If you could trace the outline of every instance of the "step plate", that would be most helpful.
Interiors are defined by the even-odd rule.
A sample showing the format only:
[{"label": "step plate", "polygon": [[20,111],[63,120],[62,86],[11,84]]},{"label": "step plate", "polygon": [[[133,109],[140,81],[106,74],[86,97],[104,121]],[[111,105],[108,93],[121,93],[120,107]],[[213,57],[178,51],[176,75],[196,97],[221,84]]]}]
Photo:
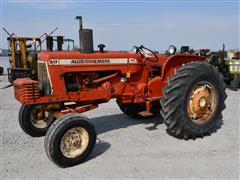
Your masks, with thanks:
[{"label": "step plate", "polygon": [[153,113],[146,111],[142,111],[137,114],[144,117],[150,117],[154,115]]}]

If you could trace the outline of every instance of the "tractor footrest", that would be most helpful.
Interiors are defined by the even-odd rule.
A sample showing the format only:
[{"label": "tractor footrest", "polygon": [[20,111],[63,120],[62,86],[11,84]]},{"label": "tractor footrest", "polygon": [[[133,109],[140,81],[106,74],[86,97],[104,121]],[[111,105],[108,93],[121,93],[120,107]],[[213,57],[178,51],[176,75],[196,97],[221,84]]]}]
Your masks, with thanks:
[{"label": "tractor footrest", "polygon": [[162,96],[159,96],[155,97],[149,97],[145,99],[149,101],[151,102],[155,101],[159,101],[161,97]]},{"label": "tractor footrest", "polygon": [[142,112],[138,112],[138,115],[145,117],[150,117],[154,115],[153,113],[146,111],[140,111]]}]

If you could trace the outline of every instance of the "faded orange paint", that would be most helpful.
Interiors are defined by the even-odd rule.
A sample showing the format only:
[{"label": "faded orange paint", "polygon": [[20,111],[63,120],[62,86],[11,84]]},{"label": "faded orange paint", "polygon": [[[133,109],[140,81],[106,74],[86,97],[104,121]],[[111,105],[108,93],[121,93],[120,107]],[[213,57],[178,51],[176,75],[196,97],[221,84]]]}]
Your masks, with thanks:
[{"label": "faded orange paint", "polygon": [[[54,103],[75,102],[77,105],[73,107],[102,103],[107,102],[111,99],[115,98],[124,103],[146,103],[150,104],[154,101],[159,100],[162,95],[162,88],[167,85],[167,77],[174,75],[174,70],[179,68],[184,64],[193,61],[205,61],[206,59],[198,56],[178,54],[174,55],[169,55],[157,54],[158,60],[157,62],[152,62],[145,59],[138,54],[121,51],[111,51],[103,53],[97,52],[89,54],[84,54],[77,51],[44,51],[40,53],[39,62],[47,64],[49,76],[52,86],[52,94],[48,96],[43,96],[38,92],[36,90],[36,84],[41,83],[28,79],[18,79],[14,81],[15,98],[23,104],[37,104]],[[115,71],[115,74],[109,76],[102,79],[98,78],[94,79],[96,86],[88,87],[89,83],[86,79],[78,92],[67,92],[66,85],[63,77],[67,73],[89,73],[90,78],[94,78],[94,73],[103,71]],[[64,60],[65,64],[57,64],[59,59]],[[120,59],[127,59],[126,63],[120,63]],[[131,63],[132,58],[137,62]],[[91,62],[91,64],[86,64],[83,62]],[[33,93],[39,95],[34,97]],[[108,63],[110,58],[112,63]],[[161,70],[156,68],[161,66]],[[83,59],[85,61],[76,61]],[[73,64],[70,63],[71,60]]]}]

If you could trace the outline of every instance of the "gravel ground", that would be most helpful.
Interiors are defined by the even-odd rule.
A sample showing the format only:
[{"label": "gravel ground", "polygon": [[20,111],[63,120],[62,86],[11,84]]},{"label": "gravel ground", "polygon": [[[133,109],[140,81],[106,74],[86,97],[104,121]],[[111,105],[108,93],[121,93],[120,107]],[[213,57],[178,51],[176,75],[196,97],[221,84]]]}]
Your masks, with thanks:
[{"label": "gravel ground", "polygon": [[[0,90],[1,150],[1,175],[2,179],[105,179],[109,178],[114,179],[176,179],[200,179],[204,178],[211,179],[239,179],[239,127],[240,91],[236,92],[227,90],[228,97],[226,101],[227,107],[223,114],[223,125],[218,131],[210,136],[201,139],[185,141],[176,139],[168,135],[165,130],[166,126],[162,124],[160,118],[148,119],[143,121],[131,119],[122,114],[114,101],[101,105],[98,109],[83,113],[93,120],[97,129],[98,137],[97,143],[88,160],[84,163],[74,167],[62,169],[56,166],[49,161],[43,147],[44,138],[31,138],[22,131],[18,123],[18,112],[21,105],[14,99],[12,88]],[[0,86],[2,87],[8,84],[6,75],[0,77]],[[6,67],[7,61],[2,61],[1,64]]]}]

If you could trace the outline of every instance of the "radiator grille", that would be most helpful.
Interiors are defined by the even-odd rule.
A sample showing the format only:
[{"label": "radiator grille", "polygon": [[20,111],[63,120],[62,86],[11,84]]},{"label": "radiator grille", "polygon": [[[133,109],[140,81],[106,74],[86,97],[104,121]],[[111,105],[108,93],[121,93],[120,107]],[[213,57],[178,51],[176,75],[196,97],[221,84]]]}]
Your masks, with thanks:
[{"label": "radiator grille", "polygon": [[45,95],[43,96],[47,96],[51,95],[51,87],[49,78],[47,70],[46,64],[42,62],[38,62],[38,80],[40,84],[41,90],[41,94]]}]

